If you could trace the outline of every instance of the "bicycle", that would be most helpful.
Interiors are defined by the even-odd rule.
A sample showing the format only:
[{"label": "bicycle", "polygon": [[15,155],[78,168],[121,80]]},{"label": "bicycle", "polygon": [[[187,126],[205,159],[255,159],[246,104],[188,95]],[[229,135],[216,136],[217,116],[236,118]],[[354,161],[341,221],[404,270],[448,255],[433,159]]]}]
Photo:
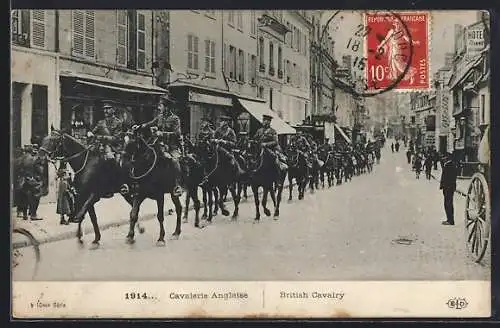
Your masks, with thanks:
[{"label": "bicycle", "polygon": [[20,250],[20,248],[33,248],[35,255],[35,266],[33,272],[32,279],[35,278],[38,271],[39,265],[41,258],[40,244],[36,238],[35,238],[31,232],[24,228],[14,228],[12,231],[12,237],[15,234],[19,234],[28,239],[28,244],[24,247],[18,247],[13,249],[12,258],[12,269],[18,267],[20,263],[18,259],[24,255]]}]

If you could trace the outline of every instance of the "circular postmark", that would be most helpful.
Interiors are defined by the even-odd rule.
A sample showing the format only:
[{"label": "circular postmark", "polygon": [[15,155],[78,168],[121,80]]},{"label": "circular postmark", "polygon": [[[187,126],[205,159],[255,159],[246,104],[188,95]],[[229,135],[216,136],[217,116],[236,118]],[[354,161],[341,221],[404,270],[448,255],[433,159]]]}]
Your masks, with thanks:
[{"label": "circular postmark", "polygon": [[340,62],[333,78],[339,81],[347,91],[362,97],[372,97],[397,88],[402,80],[413,79],[416,70],[411,66],[414,52],[414,42],[408,26],[398,13],[387,11],[335,11],[328,18],[320,33],[320,45],[330,34],[335,41],[335,58]]}]

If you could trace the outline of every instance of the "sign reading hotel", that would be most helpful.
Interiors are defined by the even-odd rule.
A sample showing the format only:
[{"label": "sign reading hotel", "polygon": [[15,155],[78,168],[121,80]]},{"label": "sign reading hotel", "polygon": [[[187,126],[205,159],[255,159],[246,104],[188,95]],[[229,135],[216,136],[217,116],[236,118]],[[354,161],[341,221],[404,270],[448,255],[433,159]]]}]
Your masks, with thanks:
[{"label": "sign reading hotel", "polygon": [[484,28],[483,24],[475,24],[475,25],[468,27],[465,33],[466,43],[466,52],[468,56],[473,56],[480,52],[480,51],[484,49],[485,45],[484,32]]}]

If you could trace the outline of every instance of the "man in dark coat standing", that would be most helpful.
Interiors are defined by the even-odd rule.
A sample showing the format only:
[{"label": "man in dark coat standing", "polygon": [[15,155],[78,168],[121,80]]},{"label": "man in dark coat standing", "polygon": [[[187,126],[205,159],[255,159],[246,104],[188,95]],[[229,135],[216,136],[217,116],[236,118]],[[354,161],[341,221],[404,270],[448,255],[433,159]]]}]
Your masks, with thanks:
[{"label": "man in dark coat standing", "polygon": [[444,200],[444,206],[446,214],[446,220],[441,223],[444,225],[454,225],[454,208],[453,204],[454,198],[454,194],[456,189],[457,171],[457,166],[451,153],[447,153],[443,156],[442,163],[442,172],[440,184],[440,188],[443,192]]}]

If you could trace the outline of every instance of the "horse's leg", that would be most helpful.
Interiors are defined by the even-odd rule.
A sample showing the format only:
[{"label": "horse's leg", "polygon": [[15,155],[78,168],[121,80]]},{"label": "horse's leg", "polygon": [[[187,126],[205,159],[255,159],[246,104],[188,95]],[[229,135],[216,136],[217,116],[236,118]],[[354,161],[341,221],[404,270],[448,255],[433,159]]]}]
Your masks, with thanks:
[{"label": "horse's leg", "polygon": [[234,205],[234,209],[233,213],[232,218],[234,221],[238,217],[239,211],[240,195],[237,190],[236,190],[234,185],[230,187],[229,190],[233,199]]},{"label": "horse's leg", "polygon": [[225,204],[224,204],[226,197],[227,199],[228,186],[222,186],[220,187],[219,188],[220,193],[219,202],[218,200],[219,207],[223,216],[229,216],[230,212],[225,208]]},{"label": "horse's leg", "polygon": [[218,203],[219,201],[219,191],[215,186],[212,190],[213,199],[214,199],[213,205],[214,207],[213,214],[215,217],[218,213],[219,207]]},{"label": "horse's leg", "polygon": [[276,196],[280,191],[280,187],[279,184],[275,193],[275,190],[270,190],[270,193],[271,199],[273,203],[274,209],[274,213],[273,215],[276,220],[279,215],[279,205],[277,202]]},{"label": "horse's leg", "polygon": [[197,188],[197,186],[193,186],[195,187],[192,187],[190,192],[193,200],[195,213],[195,221],[194,226],[198,228],[201,228],[200,225],[199,210],[200,212],[200,201],[198,197]]},{"label": "horse's leg", "polygon": [[176,227],[174,232],[172,235],[173,239],[178,239],[181,233],[181,224],[182,206],[179,197],[176,197],[171,194],[171,198],[175,206],[176,216]]},{"label": "horse's leg", "polygon": [[251,186],[254,197],[254,201],[255,205],[256,215],[254,219],[255,221],[259,221],[260,219],[259,199],[258,190],[258,186],[252,184]]},{"label": "horse's leg", "polygon": [[207,218],[207,205],[208,201],[207,196],[208,196],[208,192],[206,187],[203,187],[202,190],[202,194],[203,200],[202,198],[203,204],[203,211],[202,220],[206,220]]},{"label": "horse's leg", "polygon": [[126,238],[127,243],[132,244],[136,241],[134,240],[135,230],[135,224],[137,223],[140,206],[145,198],[145,197],[141,195],[137,195],[134,199],[133,201],[132,208],[130,212],[130,217],[129,230],[128,234]]},{"label": "horse's leg", "polygon": [[98,247],[101,236],[97,220],[97,216],[95,211],[94,204],[93,204],[88,207],[88,212],[94,229],[95,237],[93,242],[91,243],[96,247]]},{"label": "horse's leg", "polygon": [[[289,196],[288,200],[291,201],[292,199],[293,183],[293,178],[291,174],[288,175],[289,187]],[[297,183],[298,185],[299,193],[300,195],[300,185]],[[299,182],[297,178],[296,177],[296,181]]]},{"label": "horse's leg", "polygon": [[[157,209],[157,217],[160,227],[160,232],[159,237],[156,244],[158,246],[165,246],[165,243],[166,244],[164,239],[165,235],[164,222],[164,194],[160,194],[156,197]],[[189,199],[189,195],[186,195],[186,198]]]},{"label": "horse's leg", "polygon": [[188,214],[190,199],[192,197],[191,194],[191,188],[188,188],[185,197],[185,209],[183,217],[183,223],[187,223],[188,221]]},{"label": "horse's leg", "polygon": [[248,198],[247,192],[248,186],[246,183],[244,185],[243,183],[243,187],[244,197],[246,201]]},{"label": "horse's leg", "polygon": [[[133,197],[128,194],[125,195],[121,194],[123,198],[127,201],[128,204],[132,206],[133,202]],[[145,232],[145,228],[141,225],[139,221],[138,221],[136,226],[139,232],[139,233],[143,234]]]},{"label": "horse's leg", "polygon": [[208,207],[208,215],[207,222],[212,222],[213,214],[212,210],[213,208],[213,189],[209,188],[207,189]]},{"label": "horse's leg", "polygon": [[270,216],[271,214],[270,210],[267,207],[267,200],[268,194],[269,192],[273,192],[273,188],[272,184],[269,186],[264,186],[263,188],[264,190],[261,205],[262,203],[263,210],[266,216]]}]

